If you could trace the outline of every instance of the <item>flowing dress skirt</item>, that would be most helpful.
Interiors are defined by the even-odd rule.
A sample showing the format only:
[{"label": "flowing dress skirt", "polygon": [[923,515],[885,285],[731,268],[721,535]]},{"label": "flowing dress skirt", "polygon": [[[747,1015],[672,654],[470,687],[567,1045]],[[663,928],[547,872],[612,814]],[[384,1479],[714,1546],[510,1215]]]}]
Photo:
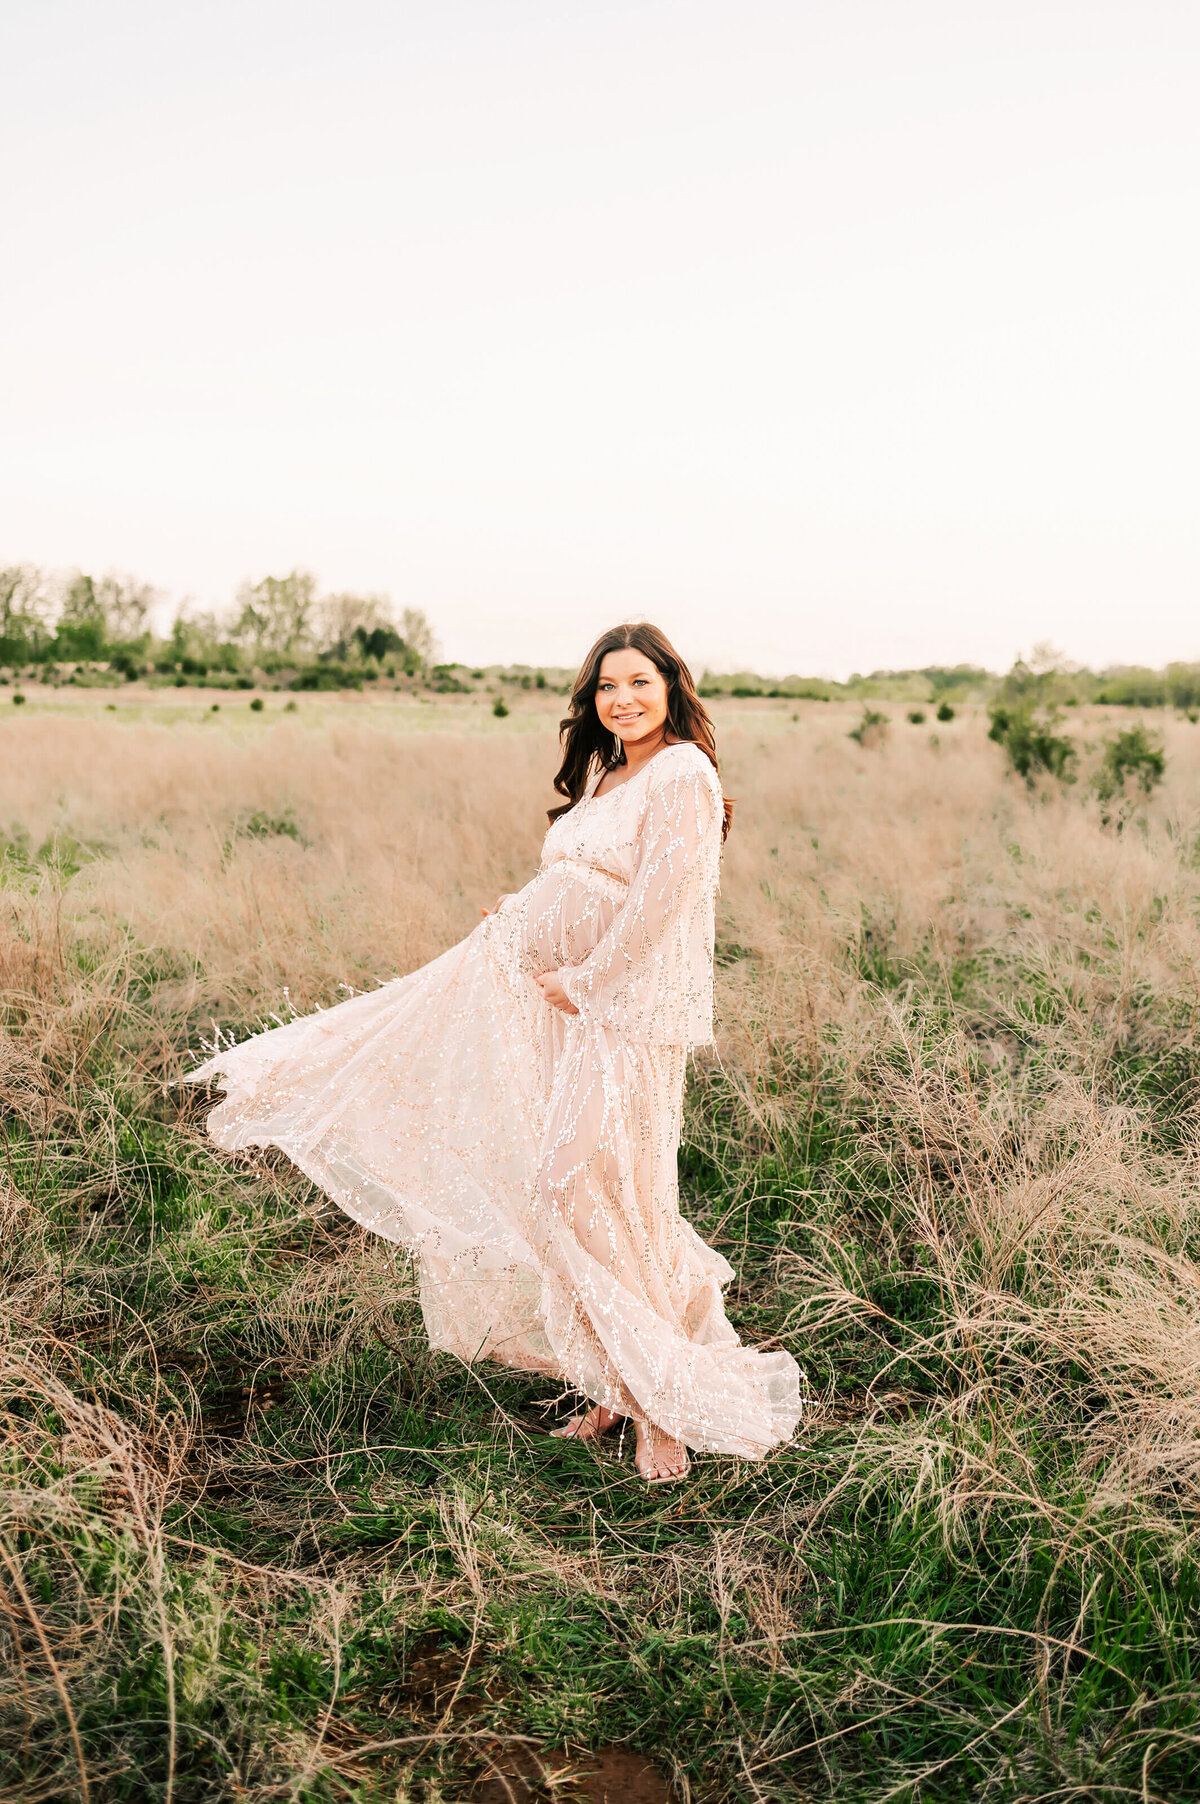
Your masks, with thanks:
[{"label": "flowing dress skirt", "polygon": [[187,1081],[220,1083],[226,1096],[208,1117],[210,1135],[226,1150],[274,1145],[363,1226],[405,1247],[417,1263],[424,1320],[431,1344],[466,1361],[486,1358],[558,1379],[618,1412],[649,1421],[694,1449],[757,1457],[792,1433],[800,1411],[797,1366],[788,1354],[743,1348],[725,1316],[721,1288],[734,1274],[726,1260],[703,1242],[679,1212],[677,1166],[686,1048],[625,1042],[608,1027],[549,1008],[531,983],[504,909],[443,955],[410,975],[215,1053]]}]

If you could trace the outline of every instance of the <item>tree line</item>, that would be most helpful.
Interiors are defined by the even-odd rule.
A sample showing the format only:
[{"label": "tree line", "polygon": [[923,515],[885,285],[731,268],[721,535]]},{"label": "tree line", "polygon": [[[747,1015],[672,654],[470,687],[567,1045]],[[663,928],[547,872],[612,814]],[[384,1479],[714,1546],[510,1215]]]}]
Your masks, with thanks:
[{"label": "tree line", "polygon": [[716,698],[770,698],[833,701],[841,699],[889,700],[929,706],[991,703],[997,696],[1011,697],[1015,689],[1024,691],[1034,675],[1052,692],[1061,707],[1091,703],[1139,708],[1172,707],[1189,714],[1200,711],[1200,663],[1174,662],[1160,669],[1136,666],[1114,666],[1095,671],[1069,661],[1051,647],[1040,645],[1026,659],[1018,658],[1008,673],[1001,674],[976,665],[933,666],[854,673],[844,682],[798,675],[768,680],[749,671],[723,675],[703,671],[699,685],[701,696]]},{"label": "tree line", "polygon": [[60,663],[105,663],[130,678],[196,666],[230,671],[340,664],[388,663],[410,677],[433,667],[439,654],[435,634],[424,612],[411,607],[395,612],[387,595],[320,591],[316,576],[304,569],[243,584],[225,615],[180,606],[166,632],[155,631],[154,618],[166,597],[153,586],[131,576],[48,573],[30,564],[0,566],[0,664],[14,669]]},{"label": "tree line", "polygon": [[[29,564],[0,565],[0,668],[34,670],[51,681],[58,666],[72,664],[86,672],[100,666],[129,681],[145,676],[192,680],[210,675],[248,681],[251,672],[296,671],[295,687],[361,686],[362,678],[380,674],[432,681],[435,688],[463,688],[450,666],[440,666],[437,639],[424,611],[409,607],[396,613],[388,595],[353,591],[322,592],[315,575],[303,569],[242,584],[224,614],[181,605],[163,632],[154,627],[168,598],[152,585],[130,575],[48,572]],[[813,677],[764,678],[752,672],[700,674],[699,689],[705,698],[882,699],[946,706],[974,702],[1012,707],[1037,690],[1040,707],[1050,695],[1058,708],[1089,702],[1141,708],[1170,707],[1200,717],[1200,663],[1175,662],[1160,670],[1120,665],[1097,672],[1071,663],[1044,644],[1004,676],[970,664],[855,673],[844,683]]]}]

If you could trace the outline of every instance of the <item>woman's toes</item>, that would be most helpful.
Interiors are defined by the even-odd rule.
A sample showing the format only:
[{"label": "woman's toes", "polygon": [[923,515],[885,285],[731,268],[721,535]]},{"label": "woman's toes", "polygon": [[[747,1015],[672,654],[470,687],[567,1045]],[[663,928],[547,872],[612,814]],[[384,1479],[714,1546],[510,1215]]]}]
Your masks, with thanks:
[{"label": "woman's toes", "polygon": [[681,1443],[651,1428],[643,1426],[639,1431],[637,1455],[635,1461],[636,1469],[646,1482],[658,1482],[683,1478],[690,1468],[686,1450]]},{"label": "woman's toes", "polygon": [[615,1412],[594,1406],[583,1415],[571,1418],[567,1423],[550,1431],[552,1437],[592,1440],[616,1427],[622,1418]]}]

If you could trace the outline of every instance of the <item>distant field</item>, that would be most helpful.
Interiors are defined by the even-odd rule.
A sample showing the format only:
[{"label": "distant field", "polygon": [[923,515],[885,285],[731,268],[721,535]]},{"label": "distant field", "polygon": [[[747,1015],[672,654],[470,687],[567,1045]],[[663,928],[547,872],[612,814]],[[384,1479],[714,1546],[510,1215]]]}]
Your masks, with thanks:
[{"label": "distant field", "polygon": [[1072,709],[1081,780],[1029,790],[1007,772],[981,709],[911,725],[899,703],[865,749],[849,737],[862,703],[715,702],[726,789],[738,803],[723,874],[718,950],[720,1044],[692,1070],[683,1180],[689,1215],[740,1269],[730,1311],[747,1338],[791,1347],[818,1402],[797,1442],[758,1465],[701,1458],[686,1489],[646,1492],[624,1446],[595,1454],[545,1437],[547,1386],[429,1354],[404,1262],[352,1226],[279,1160],[224,1162],[202,1136],[200,1099],[170,1086],[215,1028],[238,1034],[423,964],[536,865],[563,698],[523,692],[499,720],[484,697],[286,696],[143,690],[0,692],[0,1254],[4,1275],[0,1615],[8,1672],[0,1713],[0,1798],[443,1800],[530,1795],[512,1775],[599,1762],[613,1786],[638,1752],[645,1800],[960,1799],[1181,1799],[1200,1789],[1200,1039],[1200,726],[1161,714],[1166,781],[1104,822],[1087,774],[1115,710]]},{"label": "distant field", "polygon": [[[106,688],[22,685],[24,716],[62,714],[72,718],[116,718],[123,723],[147,721],[165,725],[192,723],[228,726],[243,720],[260,728],[270,718],[301,716],[310,725],[330,720],[361,721],[402,730],[515,731],[556,723],[566,710],[566,698],[547,692],[507,692],[508,720],[494,718],[490,693],[466,696],[384,691],[376,694],[351,690],[293,695],[281,690],[215,691],[192,686],[181,688],[134,685]],[[12,707],[11,695],[0,689],[0,727],[23,711]],[[250,707],[255,699],[263,701],[261,712]]]}]

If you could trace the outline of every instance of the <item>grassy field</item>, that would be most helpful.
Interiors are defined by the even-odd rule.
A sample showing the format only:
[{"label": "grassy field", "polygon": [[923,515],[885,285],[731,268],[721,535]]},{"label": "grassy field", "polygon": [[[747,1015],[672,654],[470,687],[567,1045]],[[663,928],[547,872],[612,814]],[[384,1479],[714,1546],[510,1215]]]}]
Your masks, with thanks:
[{"label": "grassy field", "polygon": [[[738,811],[726,852],[719,930],[720,1046],[693,1068],[683,1169],[690,1218],[740,1269],[729,1309],[746,1338],[792,1348],[817,1403],[797,1442],[759,1465],[700,1458],[686,1489],[645,1491],[627,1445],[594,1452],[546,1437],[548,1387],[495,1368],[465,1369],[425,1349],[410,1275],[388,1246],[364,1236],[279,1160],[226,1162],[205,1143],[202,1098],[171,1085],[216,1025],[237,1034],[417,966],[457,938],[535,866],[553,767],[556,700],[534,699],[500,722],[477,703],[302,699],[296,711],[123,693],[115,710],[94,696],[36,696],[0,716],[0,1035],[3,1484],[0,1488],[0,1797],[15,1800],[434,1800],[586,1796],[654,1800],[1178,1800],[1200,1791],[1200,1112],[1200,727],[1168,719],[1163,789],[1107,826],[1086,782],[1035,792],[1009,777],[980,717],[892,727],[866,749],[846,737],[858,710],[813,703],[718,708],[724,775]],[[1098,741],[1105,723],[1081,708],[1075,731]]]}]

